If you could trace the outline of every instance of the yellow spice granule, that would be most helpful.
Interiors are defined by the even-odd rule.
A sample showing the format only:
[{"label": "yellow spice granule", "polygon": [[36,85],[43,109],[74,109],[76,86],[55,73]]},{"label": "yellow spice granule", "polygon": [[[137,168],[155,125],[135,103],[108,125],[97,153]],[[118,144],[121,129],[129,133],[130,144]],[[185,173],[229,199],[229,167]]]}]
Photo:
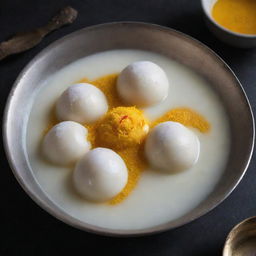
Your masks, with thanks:
[{"label": "yellow spice granule", "polygon": [[205,133],[209,131],[210,129],[210,125],[208,121],[201,115],[195,111],[189,108],[183,107],[181,108],[176,108],[171,110],[164,114],[164,115],[153,122],[152,121],[151,127],[152,127],[162,122],[171,121],[178,122],[184,125],[185,126],[195,128],[199,130],[200,132]]}]

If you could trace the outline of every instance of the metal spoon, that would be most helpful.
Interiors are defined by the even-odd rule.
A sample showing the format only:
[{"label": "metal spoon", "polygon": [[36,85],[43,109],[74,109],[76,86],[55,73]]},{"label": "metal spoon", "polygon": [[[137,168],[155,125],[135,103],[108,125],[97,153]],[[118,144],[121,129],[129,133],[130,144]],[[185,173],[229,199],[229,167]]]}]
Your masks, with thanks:
[{"label": "metal spoon", "polygon": [[229,234],[226,240],[223,252],[223,256],[256,256],[256,216],[246,219],[234,227]]},{"label": "metal spoon", "polygon": [[47,34],[65,25],[73,23],[77,16],[77,11],[74,9],[68,6],[60,10],[60,12],[50,20],[48,24],[42,27],[33,30],[29,32],[18,33],[9,40],[4,42],[0,43],[0,60],[1,60],[8,56],[13,54],[22,52],[27,50],[33,47],[39,43]]}]

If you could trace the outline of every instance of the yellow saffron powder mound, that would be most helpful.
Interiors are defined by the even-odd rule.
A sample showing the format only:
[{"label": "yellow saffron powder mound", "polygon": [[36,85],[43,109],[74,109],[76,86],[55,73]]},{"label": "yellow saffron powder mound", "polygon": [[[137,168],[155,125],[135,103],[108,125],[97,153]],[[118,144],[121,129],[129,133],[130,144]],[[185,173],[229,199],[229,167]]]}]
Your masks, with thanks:
[{"label": "yellow saffron powder mound", "polygon": [[[146,135],[148,131],[148,126],[153,127],[159,123],[167,121],[172,121],[179,122],[186,126],[195,128],[204,134],[210,130],[210,125],[206,119],[195,111],[186,107],[180,108],[172,109],[156,120],[150,123],[144,116],[142,111],[134,107],[125,107],[124,105],[118,96],[116,89],[117,74],[111,74],[90,82],[86,77],[78,82],[88,82],[99,88],[105,95],[108,101],[109,107],[109,111],[101,119],[94,123],[89,125],[84,124],[88,131],[88,135],[87,139],[91,142],[92,148],[99,147],[107,147],[112,149],[122,157],[126,164],[128,171],[128,182],[124,189],[115,197],[109,201],[109,204],[114,205],[120,203],[127,198],[136,186],[140,177],[142,172],[148,167],[147,162],[144,157],[143,150],[143,146]],[[49,123],[46,132],[53,126],[58,123],[53,110],[49,117]]]},{"label": "yellow saffron powder mound", "polygon": [[162,122],[171,121],[178,122],[184,125],[185,126],[195,128],[199,130],[200,132],[205,133],[209,131],[211,127],[210,126],[209,122],[201,115],[195,111],[189,108],[183,107],[181,108],[176,108],[171,110],[164,114],[164,115],[153,122],[152,121],[151,127],[153,127],[158,124]]},{"label": "yellow saffron powder mound", "polygon": [[97,139],[99,145],[113,149],[124,149],[128,147],[133,147],[142,144],[143,140],[144,140],[149,129],[148,122],[144,116],[142,111],[134,107],[117,107],[109,111],[103,118],[97,127]]},{"label": "yellow saffron powder mound", "polygon": [[256,0],[218,0],[214,5],[212,11],[212,16],[216,22],[226,28],[235,32],[247,34],[256,34]]}]

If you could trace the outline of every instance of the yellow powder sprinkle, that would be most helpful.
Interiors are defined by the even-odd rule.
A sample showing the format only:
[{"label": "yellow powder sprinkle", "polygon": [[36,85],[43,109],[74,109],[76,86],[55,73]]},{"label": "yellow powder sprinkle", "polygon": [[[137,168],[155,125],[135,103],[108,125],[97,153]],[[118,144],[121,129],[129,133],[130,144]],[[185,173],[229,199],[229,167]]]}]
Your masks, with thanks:
[{"label": "yellow powder sprinkle", "polygon": [[[143,154],[143,145],[145,134],[143,131],[143,127],[148,123],[142,112],[134,107],[123,107],[123,103],[119,98],[116,91],[116,86],[117,74],[111,74],[92,81],[85,78],[78,82],[88,82],[98,87],[106,95],[109,106],[109,112],[102,118],[93,124],[85,125],[88,130],[88,139],[91,143],[93,148],[106,146],[105,144],[108,139],[104,139],[104,136],[110,136],[110,140],[112,140],[119,143],[117,148],[115,142],[107,146],[111,148],[122,157],[125,162],[128,169],[128,182],[124,189],[115,197],[108,202],[113,205],[120,203],[127,198],[136,186],[141,174],[148,166]],[[150,124],[151,128],[161,122],[170,121],[174,121],[179,122],[186,126],[197,128],[199,131],[204,133],[210,130],[210,124],[198,113],[188,108],[177,108],[168,112]],[[49,124],[46,130],[47,131],[58,122],[54,115],[55,111],[52,111],[53,114],[49,115]],[[133,138],[134,145],[132,146],[130,142],[130,138]],[[99,131],[105,135],[103,136],[98,136]],[[113,133],[109,132],[112,128],[116,131]],[[120,135],[122,136],[115,136],[115,132]],[[108,124],[113,123],[108,127],[105,125]]]},{"label": "yellow powder sprinkle", "polygon": [[185,126],[195,128],[199,130],[200,132],[205,133],[209,131],[210,129],[210,125],[208,121],[201,115],[199,114],[195,111],[189,108],[183,107],[184,108],[179,108],[173,109],[164,114],[164,115],[152,123],[151,127],[153,127],[158,124],[162,122],[171,121],[178,122],[184,125]]},{"label": "yellow powder sprinkle", "polygon": [[256,0],[218,0],[213,7],[212,11],[212,15],[215,20],[221,25],[226,28],[235,32],[249,34],[256,34]]},{"label": "yellow powder sprinkle", "polygon": [[92,84],[101,90],[105,95],[107,99],[109,107],[109,109],[123,105],[123,103],[119,97],[119,96],[116,89],[116,83],[118,75],[119,74],[111,74],[99,78],[93,81],[88,81],[87,77],[83,79],[78,82],[88,82]]},{"label": "yellow powder sprinkle", "polygon": [[134,147],[126,149],[127,150],[116,150],[117,153],[122,157],[125,162],[128,169],[128,181],[125,187],[117,196],[112,199],[109,203],[113,205],[120,203],[125,199],[126,199],[136,186],[142,172],[143,171],[147,168],[147,163],[145,159],[144,160],[143,150],[143,146],[138,145]]}]

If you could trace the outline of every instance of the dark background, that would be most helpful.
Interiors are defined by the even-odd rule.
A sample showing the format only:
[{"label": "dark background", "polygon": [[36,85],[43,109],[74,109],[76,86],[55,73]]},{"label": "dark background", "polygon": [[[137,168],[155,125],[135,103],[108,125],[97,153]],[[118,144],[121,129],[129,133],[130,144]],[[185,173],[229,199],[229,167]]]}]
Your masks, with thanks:
[{"label": "dark background", "polygon": [[[229,198],[208,214],[189,224],[177,229],[160,234],[146,237],[134,238],[114,238],[98,236],[77,230],[57,220],[36,205],[25,193],[17,183],[7,163],[2,144],[0,148],[1,174],[0,178],[1,198],[0,218],[1,224],[0,255],[6,256],[13,255],[75,255],[79,253],[86,255],[173,255],[178,256],[221,255],[225,238],[232,227],[246,217],[256,215],[256,188],[255,169],[256,163],[254,158],[243,180]],[[71,32],[84,27],[96,24],[113,21],[141,21],[159,24],[179,30],[192,36],[209,46],[229,64],[243,84],[254,110],[256,106],[256,49],[244,50],[230,47],[218,41],[207,29],[204,23],[203,16],[199,0],[79,0],[46,0],[42,1],[28,0],[0,0],[0,41],[4,40],[17,31],[24,31],[44,24],[59,8],[68,4],[79,10],[79,17],[73,25],[54,32],[45,38],[40,45],[27,52],[8,58],[0,63],[0,113],[3,117],[4,105],[11,87],[18,74],[29,61],[41,50],[57,39]]]}]

